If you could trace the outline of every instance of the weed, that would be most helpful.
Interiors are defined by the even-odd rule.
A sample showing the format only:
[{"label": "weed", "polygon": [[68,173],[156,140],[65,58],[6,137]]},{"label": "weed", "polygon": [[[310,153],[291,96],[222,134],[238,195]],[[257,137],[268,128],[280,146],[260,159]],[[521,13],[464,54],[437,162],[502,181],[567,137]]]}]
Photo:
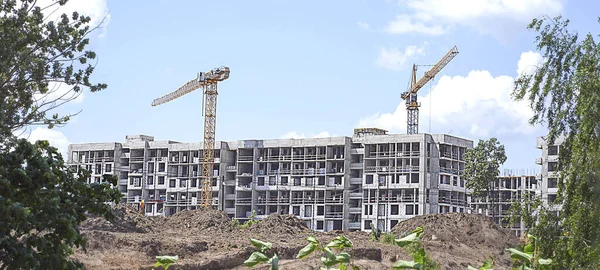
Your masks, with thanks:
[{"label": "weed", "polygon": [[272,248],[272,243],[266,242],[251,238],[250,240],[253,245],[259,250],[254,252],[253,252],[248,259],[243,264],[249,267],[253,267],[261,263],[265,263],[270,265],[270,270],[278,270],[278,262],[279,260],[277,254],[274,254],[273,257],[269,258],[264,253]]},{"label": "weed", "polygon": [[171,266],[169,265],[176,263],[178,260],[178,256],[157,256],[155,257],[157,261],[155,265],[155,267],[158,267],[163,266],[164,270],[169,270],[167,269]]},{"label": "weed", "polygon": [[421,237],[424,231],[422,227],[416,227],[412,232],[412,233],[402,238],[394,240],[395,244],[405,249],[412,257],[414,261],[409,261],[401,260],[397,262],[393,265],[392,269],[417,269],[422,270],[439,269],[439,265],[432,260],[428,255],[425,250],[421,242]]},{"label": "weed", "polygon": [[[328,244],[324,246],[315,238],[311,236],[307,237],[309,244],[300,250],[296,257],[297,258],[302,259],[306,257],[312,253],[317,250],[321,250],[324,256],[321,257],[321,260],[326,267],[320,269],[332,269],[347,270],[349,265],[352,270],[358,270],[359,268],[351,263],[351,257],[349,253],[343,252],[344,248],[353,248],[353,243],[349,239],[342,235],[335,238],[331,240]],[[331,249],[338,249],[340,252],[336,254]],[[334,266],[338,264],[338,268],[329,268]]]}]

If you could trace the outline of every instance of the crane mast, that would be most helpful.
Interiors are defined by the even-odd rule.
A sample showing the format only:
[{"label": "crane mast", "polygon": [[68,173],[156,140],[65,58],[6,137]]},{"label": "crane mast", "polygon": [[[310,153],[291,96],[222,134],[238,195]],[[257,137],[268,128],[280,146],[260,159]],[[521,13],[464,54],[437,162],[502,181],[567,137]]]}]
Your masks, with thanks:
[{"label": "crane mast", "polygon": [[213,176],[214,164],[215,130],[216,132],[216,115],[217,97],[218,93],[217,86],[218,82],[226,80],[229,77],[230,71],[228,67],[219,67],[207,72],[202,72],[198,73],[197,78],[188,82],[175,91],[164,96],[156,99],[152,102],[152,106],[155,106],[166,103],[198,89],[203,87],[204,127],[204,137],[203,146],[204,152],[202,166],[202,183],[201,187],[202,195],[200,203],[202,207],[212,207],[212,193],[211,184]]},{"label": "crane mast", "polygon": [[408,91],[402,93],[401,97],[405,100],[407,111],[407,134],[418,134],[419,108],[420,104],[417,100],[417,92],[439,73],[459,52],[456,46],[455,46],[443,57],[422,77],[417,81],[416,77],[417,65],[413,64],[412,73],[410,79],[410,83]]}]

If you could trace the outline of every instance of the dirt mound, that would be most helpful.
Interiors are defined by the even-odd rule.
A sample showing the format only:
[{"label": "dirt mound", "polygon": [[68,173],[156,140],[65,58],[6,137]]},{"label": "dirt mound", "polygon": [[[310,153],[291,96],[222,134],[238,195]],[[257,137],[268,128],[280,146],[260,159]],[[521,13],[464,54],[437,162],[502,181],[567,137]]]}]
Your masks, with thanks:
[{"label": "dirt mound", "polygon": [[295,234],[310,231],[305,222],[301,220],[293,215],[285,214],[271,214],[259,222],[255,224],[249,228],[250,231],[255,233],[274,234]]},{"label": "dirt mound", "polygon": [[[444,265],[449,265],[451,262],[459,268],[465,269],[468,263],[474,263],[473,261],[483,262],[487,257],[491,255],[498,259],[503,259],[509,256],[503,256],[505,248],[516,246],[519,242],[518,238],[508,230],[502,228],[493,222],[490,218],[483,215],[476,214],[454,213],[448,213],[444,214],[438,214],[419,216],[406,220],[397,224],[392,230],[396,235],[401,236],[408,234],[415,228],[422,225],[424,229],[423,241],[426,249],[432,253],[432,257],[437,257],[439,261]],[[509,264],[510,260],[497,261],[498,266]]]},{"label": "dirt mound", "polygon": [[132,207],[122,204],[117,204],[111,209],[115,218],[109,221],[102,217],[91,217],[81,223],[81,230],[95,230],[115,232],[134,233],[143,233],[150,232],[153,228],[155,224],[153,219],[145,216]]},{"label": "dirt mound", "polygon": [[201,231],[209,230],[230,231],[232,228],[231,223],[231,219],[222,211],[211,209],[200,209],[196,210],[188,210],[180,211],[169,217],[165,221],[164,225],[165,229],[173,231],[192,231],[203,230]]}]

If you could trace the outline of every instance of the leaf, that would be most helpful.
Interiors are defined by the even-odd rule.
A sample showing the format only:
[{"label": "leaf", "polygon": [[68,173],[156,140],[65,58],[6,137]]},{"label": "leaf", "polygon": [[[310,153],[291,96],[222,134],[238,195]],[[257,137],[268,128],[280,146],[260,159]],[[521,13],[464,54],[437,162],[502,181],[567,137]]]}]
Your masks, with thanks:
[{"label": "leaf", "polygon": [[251,238],[250,240],[252,244],[253,245],[262,252],[266,252],[268,250],[272,248],[272,243],[260,241],[261,240],[253,239]]},{"label": "leaf", "polygon": [[307,241],[313,243],[318,244],[318,240],[314,237],[312,236],[310,236],[306,238]]},{"label": "leaf", "polygon": [[341,263],[338,268],[338,270],[347,270],[347,265],[343,263]]},{"label": "leaf", "polygon": [[416,228],[411,232],[414,233],[418,234],[418,236],[421,236],[424,231],[424,228],[421,226],[420,226]]},{"label": "leaf", "polygon": [[296,257],[296,258],[301,259],[305,258],[306,257],[316,250],[318,249],[318,245],[315,243],[312,242],[300,250]]},{"label": "leaf", "polygon": [[409,244],[413,243],[418,242],[419,238],[419,237],[418,233],[412,233],[400,239],[395,239],[395,242],[398,246],[403,247]]},{"label": "leaf", "polygon": [[421,265],[419,263],[412,261],[407,261],[401,260],[397,262],[392,266],[392,269],[420,269]]},{"label": "leaf", "polygon": [[534,245],[532,242],[524,246],[524,252],[529,254],[533,254],[534,252]]},{"label": "leaf", "polygon": [[342,252],[335,256],[335,258],[336,262],[341,263],[349,263],[350,261],[351,255],[346,252]]},{"label": "leaf", "polygon": [[278,262],[279,260],[277,254],[274,254],[272,258],[270,260],[269,258],[268,264],[270,264],[270,270],[278,270]]},{"label": "leaf", "polygon": [[412,253],[413,259],[414,261],[420,264],[424,265],[425,263],[426,252],[425,251],[423,247],[420,247],[413,255]]},{"label": "leaf", "polygon": [[155,267],[158,267],[163,266],[165,270],[167,270],[170,266],[172,264],[176,263],[178,260],[178,256],[157,256],[155,257],[157,261],[155,265]]},{"label": "leaf", "polygon": [[244,261],[244,265],[251,267],[255,266],[258,264],[265,262],[267,262],[269,259],[266,255],[260,252],[254,251],[246,261]]},{"label": "leaf", "polygon": [[177,262],[178,260],[178,256],[157,256],[155,257],[157,261],[158,262],[162,264],[172,264]]},{"label": "leaf", "polygon": [[361,269],[357,266],[354,266],[353,264],[352,269],[353,270],[359,270]]},{"label": "leaf", "polygon": [[489,259],[485,261],[483,265],[480,269],[481,270],[493,270],[493,269],[495,265],[495,261],[493,257],[491,256],[489,256]]},{"label": "leaf", "polygon": [[513,248],[507,248],[509,249],[505,249],[510,253],[511,258],[520,260],[529,264],[531,264],[531,259],[534,257],[531,255],[515,249]]},{"label": "leaf", "polygon": [[324,247],[323,250],[325,257],[321,257],[321,261],[328,267],[337,264],[336,257],[336,255],[332,252],[330,248],[326,247]]},{"label": "leaf", "polygon": [[552,264],[553,260],[552,262],[552,259],[545,259],[542,258],[538,259],[538,264],[541,265],[548,265]]},{"label": "leaf", "polygon": [[339,250],[343,250],[343,248],[349,248],[353,247],[353,244],[349,239],[342,235],[343,236],[339,236],[331,240],[330,243],[327,244],[327,247],[341,249]]}]

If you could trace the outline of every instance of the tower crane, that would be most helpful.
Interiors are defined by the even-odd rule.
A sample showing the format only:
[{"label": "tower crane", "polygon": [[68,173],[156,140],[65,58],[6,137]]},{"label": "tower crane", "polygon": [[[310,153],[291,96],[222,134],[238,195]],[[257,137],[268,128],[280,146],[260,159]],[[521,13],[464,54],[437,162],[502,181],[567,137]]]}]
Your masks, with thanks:
[{"label": "tower crane", "polygon": [[211,70],[207,72],[199,72],[196,78],[188,82],[175,91],[156,99],[152,102],[152,106],[155,106],[166,103],[198,89],[203,88],[203,93],[204,137],[203,145],[204,151],[202,167],[202,183],[201,188],[202,192],[201,207],[212,207],[212,195],[211,184],[213,175],[214,163],[215,130],[216,126],[216,109],[218,92],[217,87],[218,82],[225,81],[229,76],[231,70],[227,67],[222,66]]},{"label": "tower crane", "polygon": [[402,93],[401,97],[406,101],[407,115],[407,134],[418,134],[419,110],[420,104],[417,100],[417,92],[439,73],[459,52],[455,45],[445,56],[441,58],[437,64],[436,64],[417,81],[416,77],[417,65],[413,64],[412,73],[410,80],[410,83],[408,91]]}]

